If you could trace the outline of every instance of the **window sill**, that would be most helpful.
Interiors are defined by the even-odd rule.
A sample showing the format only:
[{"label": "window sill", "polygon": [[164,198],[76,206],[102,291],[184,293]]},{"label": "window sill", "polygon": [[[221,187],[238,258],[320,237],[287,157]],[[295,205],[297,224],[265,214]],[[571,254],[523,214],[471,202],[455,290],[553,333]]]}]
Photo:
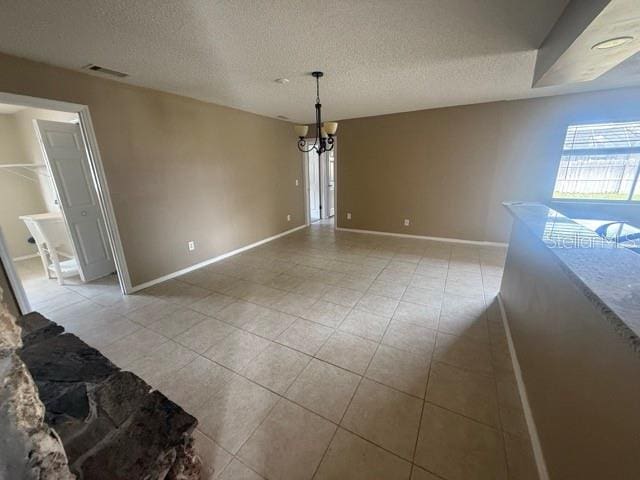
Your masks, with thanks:
[{"label": "window sill", "polygon": [[614,200],[592,199],[569,199],[551,198],[550,201],[552,203],[565,204],[578,204],[582,205],[586,204],[603,205],[619,205],[640,206],[640,200]]}]

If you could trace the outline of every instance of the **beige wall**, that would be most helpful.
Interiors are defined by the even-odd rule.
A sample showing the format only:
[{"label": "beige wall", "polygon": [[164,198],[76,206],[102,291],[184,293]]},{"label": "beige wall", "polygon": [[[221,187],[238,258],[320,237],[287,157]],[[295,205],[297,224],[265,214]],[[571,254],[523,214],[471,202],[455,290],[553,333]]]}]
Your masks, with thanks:
[{"label": "beige wall", "polygon": [[[34,245],[26,243],[30,235],[23,221],[19,220],[20,215],[45,212],[46,209],[37,174],[33,171],[21,169],[11,169],[11,171],[0,169],[0,223],[9,252],[13,258],[36,254],[38,249]],[[0,115],[0,164],[34,163],[25,152],[20,135],[20,126],[14,115]],[[20,173],[21,177],[11,172]]]},{"label": "beige wall", "polygon": [[[145,282],[303,224],[303,190],[294,181],[302,178],[302,163],[289,123],[191,99],[127,85],[0,54],[0,91],[73,102],[89,106],[114,206],[115,213],[133,285]],[[196,240],[196,252],[187,252],[188,240]],[[291,214],[291,221],[287,223],[286,214]]]},{"label": "beige wall", "polygon": [[[549,201],[552,191],[566,127],[570,123],[639,119],[640,89],[621,89],[611,91],[437,109],[341,121],[339,132],[338,169],[338,223],[339,227],[485,241],[507,241],[511,223],[500,202],[507,200]],[[411,219],[411,227],[403,227],[403,218]],[[352,220],[346,220],[346,212],[352,212]]]}]

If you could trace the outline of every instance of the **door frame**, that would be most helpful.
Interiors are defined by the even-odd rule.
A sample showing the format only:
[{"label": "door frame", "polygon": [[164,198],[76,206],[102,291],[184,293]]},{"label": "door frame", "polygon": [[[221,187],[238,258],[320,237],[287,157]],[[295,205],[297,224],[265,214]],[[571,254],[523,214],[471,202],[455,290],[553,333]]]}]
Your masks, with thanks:
[{"label": "door frame", "polygon": [[334,154],[334,210],[333,221],[334,229],[337,229],[339,211],[338,206],[338,198],[339,172],[338,143],[338,139],[337,135],[333,137],[334,141],[334,146],[333,150]]},{"label": "door frame", "polygon": [[[311,224],[310,215],[310,194],[309,171],[309,161],[308,156],[313,155],[317,157],[317,153],[314,149],[309,152],[302,152],[303,169],[305,193],[305,222],[307,226]],[[323,201],[325,195],[323,191],[324,184],[323,177],[323,169],[321,161],[318,166],[318,191],[320,207],[320,216],[318,220],[319,221],[323,219]],[[312,139],[307,137],[308,144],[310,144]],[[313,139],[315,145],[316,140]]]},{"label": "door frame", "polygon": [[[322,164],[322,168],[325,172],[322,176],[323,186],[322,190],[323,200],[323,205],[324,219],[332,218],[328,207],[329,187],[329,163],[326,159]],[[331,152],[334,158],[334,182],[333,203],[334,213],[333,218],[335,219],[337,215],[337,161],[337,138],[334,136],[334,146]]]},{"label": "door frame", "polygon": [[[109,242],[113,255],[120,287],[123,294],[131,294],[133,290],[120,235],[116,220],[109,188],[88,106],[74,103],[20,95],[10,93],[0,92],[0,103],[43,109],[74,113],[78,114],[80,127],[87,151],[90,169],[94,180],[99,206],[105,222]],[[9,258],[5,259],[3,255],[3,261],[13,261]]]},{"label": "door frame", "polygon": [[320,220],[324,220],[328,218],[328,214],[327,210],[326,199],[328,187],[328,182],[326,154],[324,153],[325,157],[319,156],[319,177],[320,199],[320,204],[321,208],[320,213]]},{"label": "door frame", "polygon": [[305,225],[308,226],[310,225],[310,203],[309,180],[308,154],[302,151],[301,157],[302,161],[302,165],[303,177],[302,182],[304,190],[304,201],[305,221]]},{"label": "door frame", "polygon": [[0,229],[0,264],[3,268],[10,287],[13,292],[6,292],[7,296],[12,294],[16,301],[18,308],[21,313],[30,312],[31,308],[29,301],[21,282],[16,272],[13,260],[8,250],[1,226]]}]

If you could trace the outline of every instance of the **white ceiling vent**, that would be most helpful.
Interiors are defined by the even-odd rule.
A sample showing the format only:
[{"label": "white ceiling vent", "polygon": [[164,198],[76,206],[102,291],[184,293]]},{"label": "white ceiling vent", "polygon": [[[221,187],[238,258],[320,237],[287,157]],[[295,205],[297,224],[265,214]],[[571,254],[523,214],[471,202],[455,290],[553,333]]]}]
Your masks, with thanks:
[{"label": "white ceiling vent", "polygon": [[81,68],[85,69],[83,70],[88,70],[110,76],[121,78],[129,76],[129,74],[121,72],[93,64],[89,64]]}]

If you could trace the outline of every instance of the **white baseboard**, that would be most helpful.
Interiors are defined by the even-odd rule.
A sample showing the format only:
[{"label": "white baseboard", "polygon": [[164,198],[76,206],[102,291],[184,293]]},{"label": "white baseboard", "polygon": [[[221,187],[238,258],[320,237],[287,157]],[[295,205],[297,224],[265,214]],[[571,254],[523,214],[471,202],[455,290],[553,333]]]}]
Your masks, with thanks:
[{"label": "white baseboard", "polygon": [[549,476],[535,423],[528,399],[521,371],[512,338],[503,302],[500,294],[498,293],[497,297],[501,315],[507,338],[507,341],[516,380],[523,407],[524,414],[529,434],[539,478],[541,480],[549,480]]},{"label": "white baseboard", "polygon": [[509,247],[507,243],[468,240],[444,237],[423,236],[419,235],[405,234],[389,232],[354,229],[339,227],[335,227],[336,230],[349,232],[379,235],[427,240],[450,243],[465,244],[471,245],[486,246],[500,247],[504,248]]},{"label": "white baseboard", "polygon": [[292,233],[307,227],[307,225],[301,225],[294,228],[237,249],[180,270],[132,287],[129,293],[132,293],[152,286],[177,277],[190,272],[238,254]]},{"label": "white baseboard", "polygon": [[39,257],[39,255],[38,253],[34,253],[34,254],[25,255],[23,256],[15,257],[12,259],[14,262],[21,261],[25,260]]}]

